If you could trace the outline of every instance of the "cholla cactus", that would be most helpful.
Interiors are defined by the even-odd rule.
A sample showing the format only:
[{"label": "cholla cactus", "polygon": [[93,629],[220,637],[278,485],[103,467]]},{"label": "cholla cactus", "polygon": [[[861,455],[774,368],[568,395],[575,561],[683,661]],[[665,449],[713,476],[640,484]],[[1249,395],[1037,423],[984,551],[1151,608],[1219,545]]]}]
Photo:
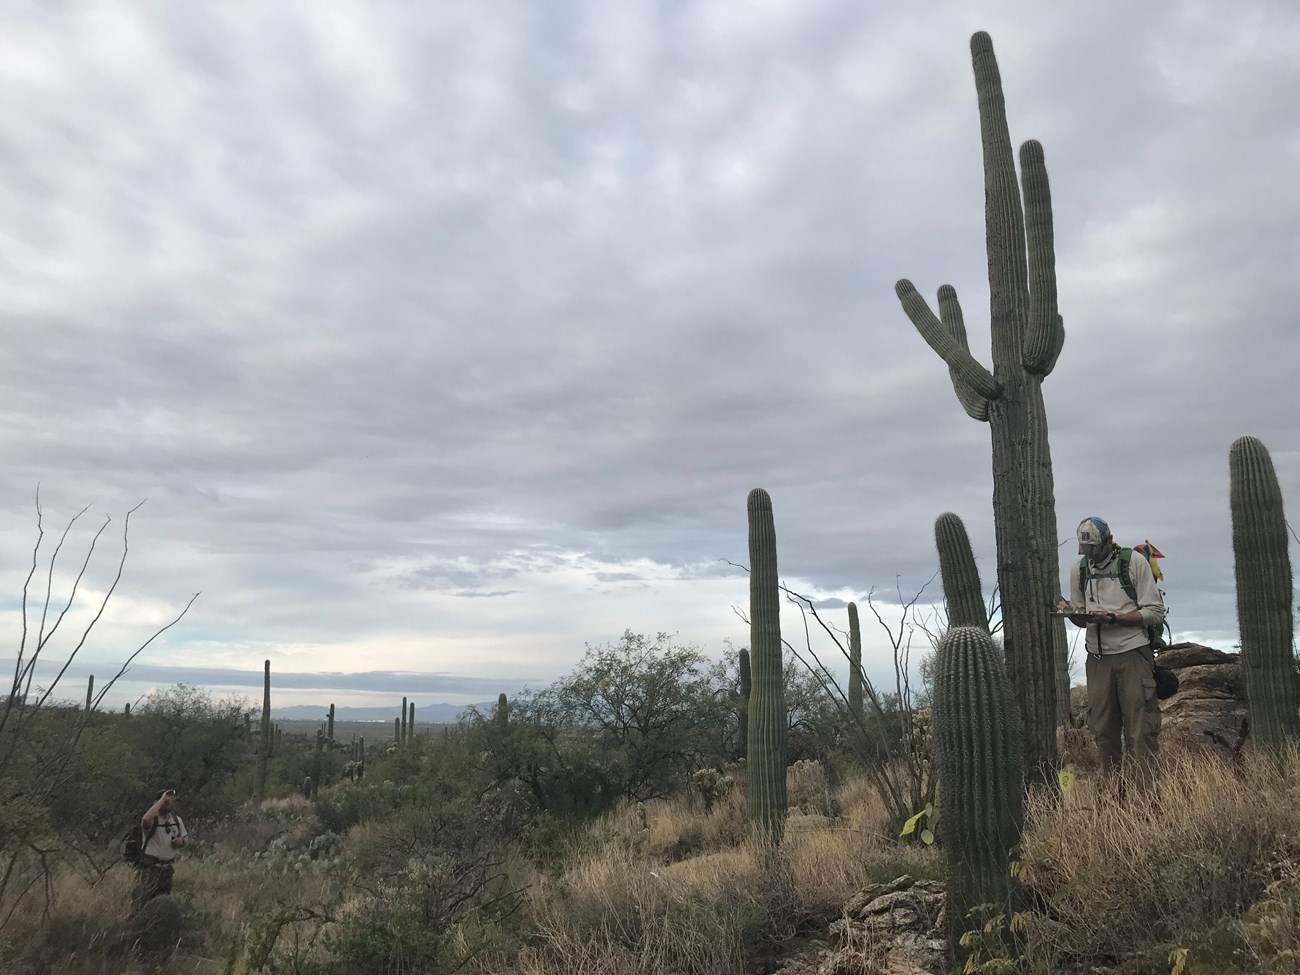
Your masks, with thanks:
[{"label": "cholla cactus", "polygon": [[705,814],[710,813],[718,802],[731,792],[735,782],[731,777],[716,769],[706,768],[695,771],[691,778],[691,787],[700,797],[703,803]]}]

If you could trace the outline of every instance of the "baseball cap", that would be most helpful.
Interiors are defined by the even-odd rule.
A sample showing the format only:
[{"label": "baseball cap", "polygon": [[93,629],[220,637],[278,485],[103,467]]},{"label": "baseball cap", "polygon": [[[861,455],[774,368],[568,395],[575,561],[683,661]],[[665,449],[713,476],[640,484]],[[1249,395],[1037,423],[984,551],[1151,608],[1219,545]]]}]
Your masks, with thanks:
[{"label": "baseball cap", "polygon": [[1107,522],[1097,516],[1091,516],[1081,521],[1076,531],[1079,547],[1078,551],[1082,554],[1094,552],[1112,536]]}]

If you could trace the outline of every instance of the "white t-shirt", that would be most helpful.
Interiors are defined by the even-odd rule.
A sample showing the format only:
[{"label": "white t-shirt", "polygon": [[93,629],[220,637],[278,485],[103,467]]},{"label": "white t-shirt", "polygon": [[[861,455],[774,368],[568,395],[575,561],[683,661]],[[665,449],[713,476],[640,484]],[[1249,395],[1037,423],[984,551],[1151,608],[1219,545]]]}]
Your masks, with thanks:
[{"label": "white t-shirt", "polygon": [[173,813],[160,813],[157,818],[157,826],[148,837],[143,852],[147,855],[153,857],[160,861],[171,861],[177,856],[178,850],[171,845],[172,838],[178,837],[183,839],[187,837],[188,833],[181,818]]}]

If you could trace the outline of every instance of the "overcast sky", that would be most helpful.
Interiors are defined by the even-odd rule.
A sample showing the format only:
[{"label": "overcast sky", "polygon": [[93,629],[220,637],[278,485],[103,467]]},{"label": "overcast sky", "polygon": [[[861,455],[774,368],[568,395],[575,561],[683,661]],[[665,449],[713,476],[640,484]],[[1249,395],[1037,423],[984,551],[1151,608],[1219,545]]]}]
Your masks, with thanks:
[{"label": "overcast sky", "polygon": [[[1045,387],[1062,540],[1086,514],[1103,515],[1124,543],[1149,538],[1161,548],[1174,635],[1228,648],[1236,636],[1226,457],[1233,438],[1252,433],[1269,446],[1290,505],[1300,507],[1300,61],[1300,5],[1290,2],[1133,4],[775,2],[125,3],[9,3],[0,14],[0,408],[0,585],[5,644],[17,646],[39,485],[50,546],[69,517],[92,504],[65,546],[54,588],[65,592],[94,527],[112,517],[77,603],[89,611],[113,575],[125,512],[135,504],[125,575],[73,673],[105,672],[202,591],[186,618],[146,650],[111,706],[173,677],[225,689],[220,670],[289,673],[409,672],[416,701],[469,701],[552,679],[624,631],[669,632],[715,656],[749,639],[733,608],[745,607],[746,496],[757,485],[773,495],[781,575],[845,626],[843,600],[917,589],[934,575],[933,519],[949,509],[966,519],[988,586],[994,576],[989,430],[961,411],[944,368],[899,310],[892,285],[905,275],[925,294],[956,284],[979,358],[989,361],[981,154],[968,36],[989,30],[1003,71],[1013,141],[1042,140],[1052,181],[1065,351]],[[388,679],[342,677],[278,693],[277,703],[380,703],[401,695]],[[64,659],[82,614],[71,616],[46,652]],[[879,669],[886,644],[868,627],[868,659]],[[785,632],[802,642],[792,607]]]}]

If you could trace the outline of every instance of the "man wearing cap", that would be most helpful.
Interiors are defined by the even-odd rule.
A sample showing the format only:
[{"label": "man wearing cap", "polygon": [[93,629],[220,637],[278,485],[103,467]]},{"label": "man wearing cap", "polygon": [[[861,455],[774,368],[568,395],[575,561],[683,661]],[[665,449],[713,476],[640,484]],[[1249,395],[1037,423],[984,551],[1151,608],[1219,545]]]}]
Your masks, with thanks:
[{"label": "man wearing cap", "polygon": [[178,850],[186,845],[188,832],[181,818],[175,813],[176,793],[174,789],[164,789],[151,807],[143,814],[141,825],[144,841],[138,870],[135,896],[138,904],[157,896],[171,894],[175,860]]},{"label": "man wearing cap", "polygon": [[1084,519],[1077,528],[1078,550],[1088,561],[1086,586],[1081,579],[1081,562],[1074,562],[1070,570],[1071,600],[1057,605],[1076,626],[1086,627],[1086,674],[1090,727],[1097,741],[1103,774],[1119,769],[1125,751],[1134,762],[1141,782],[1149,782],[1154,772],[1161,718],[1153,669],[1154,653],[1146,627],[1162,625],[1166,609],[1147,558],[1130,559],[1129,574],[1138,599],[1131,599],[1121,582],[1119,550],[1105,521],[1095,516]]}]

